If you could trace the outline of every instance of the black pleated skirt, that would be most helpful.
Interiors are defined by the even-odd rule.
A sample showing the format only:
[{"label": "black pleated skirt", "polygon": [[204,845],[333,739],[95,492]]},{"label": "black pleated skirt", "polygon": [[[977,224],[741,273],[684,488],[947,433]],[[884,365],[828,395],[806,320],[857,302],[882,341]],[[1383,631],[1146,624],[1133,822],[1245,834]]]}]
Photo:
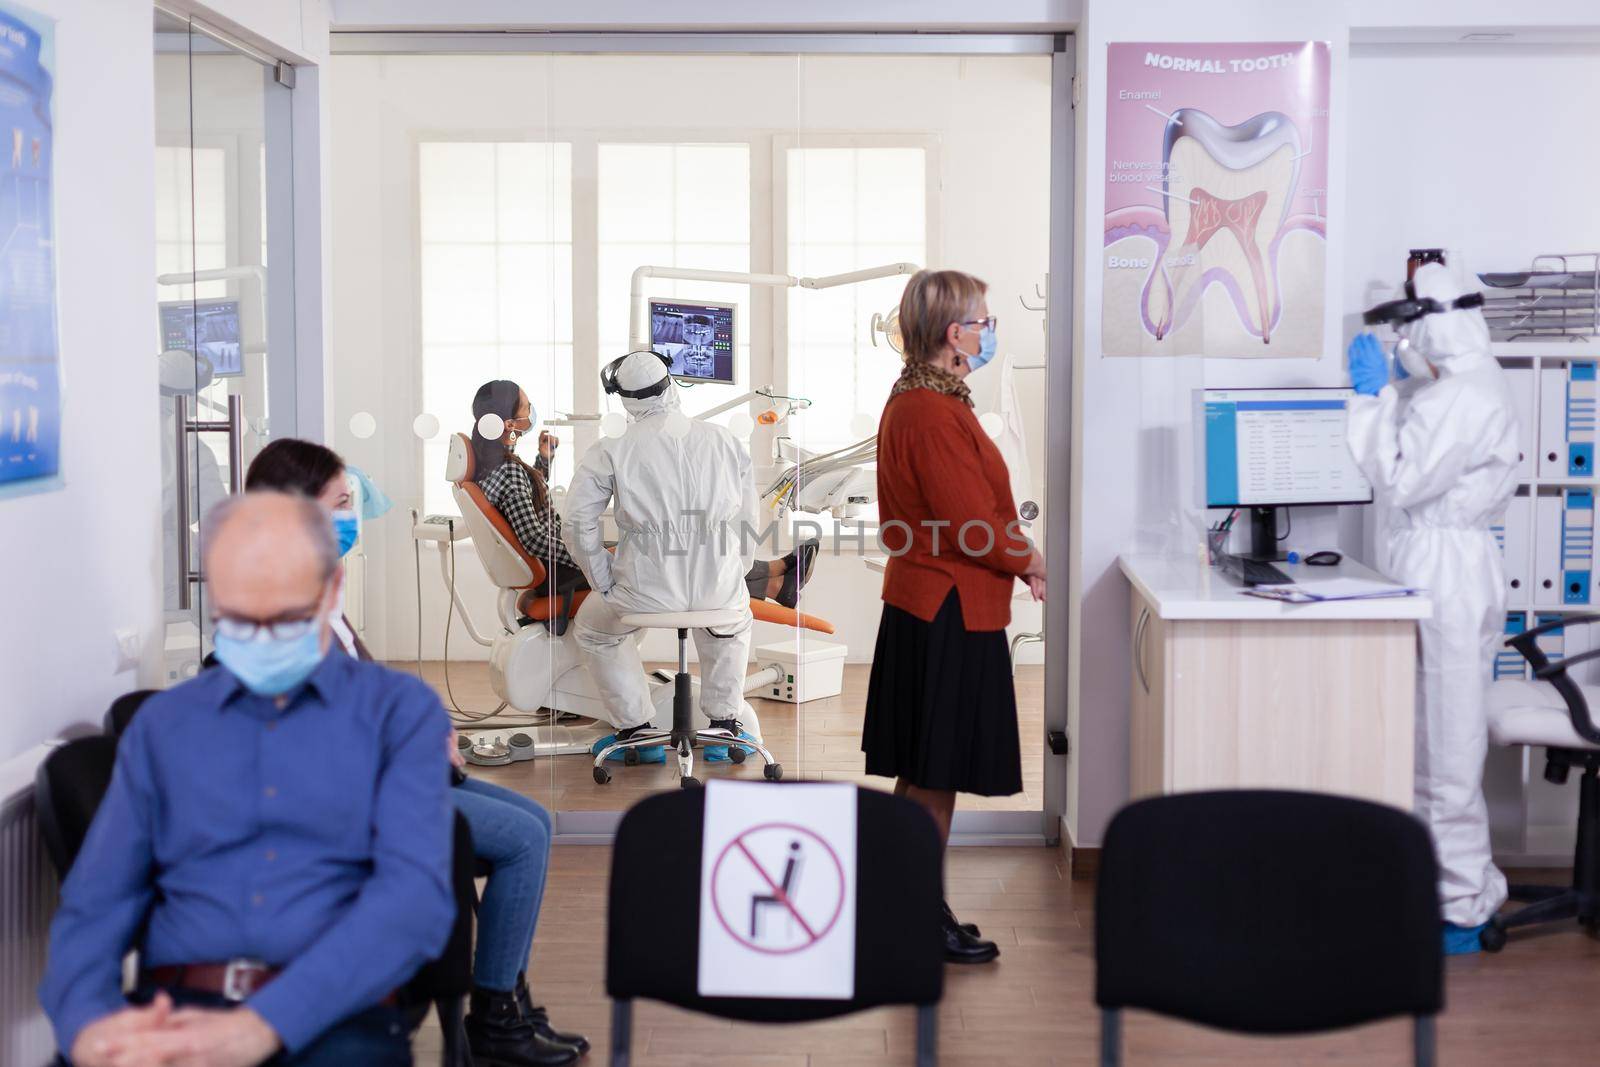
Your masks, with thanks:
[{"label": "black pleated skirt", "polygon": [[862,744],[868,774],[904,779],[919,787],[990,796],[1012,795],[1022,791],[1018,719],[1006,631],[972,632],[965,630],[958,595],[953,588],[931,623],[891,605],[884,606],[868,688]]}]

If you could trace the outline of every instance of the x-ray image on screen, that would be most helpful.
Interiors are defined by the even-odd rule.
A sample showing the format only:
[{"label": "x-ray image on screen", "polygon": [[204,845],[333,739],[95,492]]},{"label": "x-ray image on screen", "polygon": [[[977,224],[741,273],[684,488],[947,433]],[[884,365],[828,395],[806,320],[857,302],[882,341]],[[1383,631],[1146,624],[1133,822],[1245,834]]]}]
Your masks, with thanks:
[{"label": "x-ray image on screen", "polygon": [[652,350],[671,359],[670,373],[675,377],[694,382],[734,383],[734,305],[651,300]]},{"label": "x-ray image on screen", "polygon": [[243,375],[239,311],[237,301],[219,300],[198,302],[178,301],[165,303],[160,306],[160,323],[164,350],[193,351],[208,358],[217,378]]}]

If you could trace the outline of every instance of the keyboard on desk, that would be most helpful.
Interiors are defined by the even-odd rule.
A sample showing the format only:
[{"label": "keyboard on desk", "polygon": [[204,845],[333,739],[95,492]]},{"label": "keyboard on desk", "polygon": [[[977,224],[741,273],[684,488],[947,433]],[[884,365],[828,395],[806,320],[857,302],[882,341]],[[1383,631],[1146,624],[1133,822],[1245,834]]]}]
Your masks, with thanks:
[{"label": "keyboard on desk", "polygon": [[1225,573],[1248,586],[1292,584],[1292,579],[1281,570],[1271,564],[1237,555],[1222,553],[1217,556],[1215,565]]}]

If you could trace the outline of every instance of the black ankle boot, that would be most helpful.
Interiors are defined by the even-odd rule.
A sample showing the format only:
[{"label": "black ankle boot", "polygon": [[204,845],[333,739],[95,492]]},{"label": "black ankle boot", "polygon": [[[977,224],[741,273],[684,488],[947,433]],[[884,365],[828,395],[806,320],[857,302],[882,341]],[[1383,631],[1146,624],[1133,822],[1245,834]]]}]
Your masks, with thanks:
[{"label": "black ankle boot", "polygon": [[946,922],[955,926],[976,938],[981,936],[981,932],[975,923],[960,923],[957,919],[947,901],[942,901],[943,916]]},{"label": "black ankle boot", "polygon": [[493,991],[474,987],[465,1026],[474,1067],[562,1067],[577,1060],[580,1054],[574,1046],[553,1041],[537,1032],[532,1024],[522,1016],[515,993]]},{"label": "black ankle boot", "polygon": [[994,942],[983,940],[969,933],[954,923],[947,921],[943,927],[946,963],[978,964],[990,962],[998,957],[1000,953],[998,947]]},{"label": "black ankle boot", "polygon": [[546,1009],[532,1004],[524,973],[519,971],[517,978],[514,994],[523,1018],[533,1026],[535,1032],[552,1041],[573,1047],[582,1055],[590,1050],[590,1042],[582,1035],[558,1032],[551,1027]]}]

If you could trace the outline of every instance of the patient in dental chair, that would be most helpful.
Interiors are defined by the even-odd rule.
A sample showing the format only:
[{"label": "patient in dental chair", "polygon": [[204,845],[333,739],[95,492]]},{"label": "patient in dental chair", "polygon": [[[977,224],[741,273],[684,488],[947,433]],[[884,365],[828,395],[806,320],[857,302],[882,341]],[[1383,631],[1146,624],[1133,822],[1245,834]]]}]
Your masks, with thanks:
[{"label": "patient in dental chair", "polygon": [[[551,499],[548,487],[550,464],[559,442],[552,434],[539,433],[537,459],[530,465],[516,455],[518,443],[536,424],[536,414],[526,393],[512,380],[495,380],[482,385],[474,398],[472,444],[475,458],[476,480],[488,501],[504,516],[524,548],[546,565],[549,591],[556,594],[590,589],[585,576],[563,542],[561,518]],[[819,544],[813,540],[804,542],[779,560],[754,560],[744,579],[750,598],[772,600],[791,609],[797,606],[799,592],[810,578]],[[477,425],[486,413],[500,417],[505,428],[501,437],[487,440]]]}]

